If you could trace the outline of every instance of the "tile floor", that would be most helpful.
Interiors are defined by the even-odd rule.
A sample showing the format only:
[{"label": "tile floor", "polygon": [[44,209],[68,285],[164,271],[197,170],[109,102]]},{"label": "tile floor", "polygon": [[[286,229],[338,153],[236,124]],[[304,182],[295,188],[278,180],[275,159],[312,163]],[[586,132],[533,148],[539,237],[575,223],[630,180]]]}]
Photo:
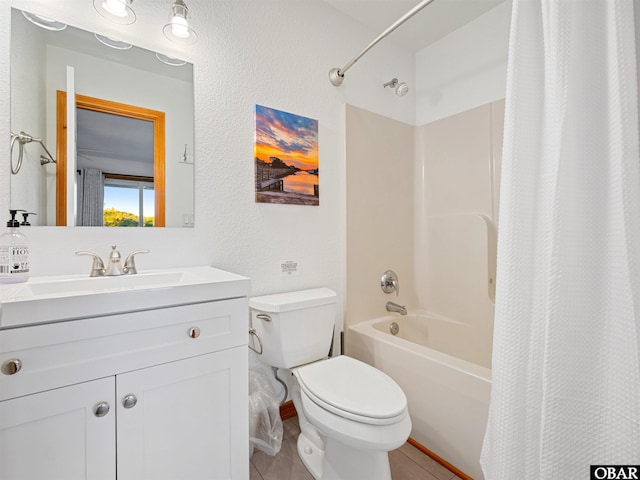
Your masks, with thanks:
[{"label": "tile floor", "polygon": [[[296,446],[297,436],[299,432],[297,416],[284,421],[283,441],[281,451],[274,457],[256,450],[251,459],[250,472],[250,480],[313,480],[313,478],[303,465],[297,454]],[[391,471],[393,480],[460,480],[460,478],[418,450],[407,442],[404,446],[389,453]],[[355,480],[367,480],[365,479],[351,479]]]}]

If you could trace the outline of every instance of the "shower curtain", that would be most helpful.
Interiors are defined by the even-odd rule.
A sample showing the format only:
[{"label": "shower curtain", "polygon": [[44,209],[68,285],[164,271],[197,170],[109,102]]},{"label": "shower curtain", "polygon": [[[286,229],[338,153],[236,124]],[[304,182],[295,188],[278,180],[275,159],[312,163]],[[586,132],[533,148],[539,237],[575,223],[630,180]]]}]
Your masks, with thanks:
[{"label": "shower curtain", "polygon": [[633,0],[514,0],[509,55],[501,200],[491,405],[481,460],[486,480],[589,479],[590,465],[640,464],[640,161],[638,141],[638,89]]}]

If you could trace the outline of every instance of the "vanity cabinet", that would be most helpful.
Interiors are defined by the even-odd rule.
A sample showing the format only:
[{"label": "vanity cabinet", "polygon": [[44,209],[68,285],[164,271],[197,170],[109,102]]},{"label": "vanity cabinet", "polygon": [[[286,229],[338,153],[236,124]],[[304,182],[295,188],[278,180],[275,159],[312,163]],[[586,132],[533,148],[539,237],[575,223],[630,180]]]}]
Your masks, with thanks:
[{"label": "vanity cabinet", "polygon": [[246,295],[239,297],[205,302],[0,330],[0,366],[19,360],[20,370],[5,368],[0,376],[0,479],[5,480],[103,480],[249,479],[248,442],[248,359],[247,348],[248,308]]},{"label": "vanity cabinet", "polygon": [[[246,348],[236,348],[124,374],[116,377],[117,419],[117,480],[194,479],[248,479],[248,428],[245,423],[234,420],[247,415],[247,385],[245,373],[248,369]],[[135,406],[128,408],[124,405],[128,395],[134,395],[138,401]]]},{"label": "vanity cabinet", "polygon": [[115,412],[110,410],[103,418],[94,415],[94,407],[99,401],[115,406],[115,376],[56,389],[0,402],[0,479],[8,480],[114,479],[116,470],[116,435]]}]

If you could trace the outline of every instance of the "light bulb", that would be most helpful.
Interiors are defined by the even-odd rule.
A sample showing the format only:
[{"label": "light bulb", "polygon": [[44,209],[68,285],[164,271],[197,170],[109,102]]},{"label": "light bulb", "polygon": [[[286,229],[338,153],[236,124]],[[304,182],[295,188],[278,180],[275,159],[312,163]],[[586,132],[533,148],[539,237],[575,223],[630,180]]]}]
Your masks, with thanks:
[{"label": "light bulb", "polygon": [[136,19],[135,12],[132,10],[131,5],[134,0],[93,0],[93,5],[98,14],[110,21],[122,25],[129,25],[134,23]]},{"label": "light bulb", "polygon": [[172,18],[171,24],[171,29],[174,36],[181,38],[189,38],[189,29],[187,19],[181,16],[177,15]]},{"label": "light bulb", "polygon": [[188,9],[183,0],[174,0],[169,17],[169,22],[163,28],[163,34],[172,42],[184,45],[189,45],[195,43],[197,40],[197,34],[193,28],[189,24],[188,19],[190,18]]},{"label": "light bulb", "polygon": [[103,3],[103,8],[110,12],[111,14],[122,17],[126,15],[126,5],[124,1],[120,0],[105,0]]}]

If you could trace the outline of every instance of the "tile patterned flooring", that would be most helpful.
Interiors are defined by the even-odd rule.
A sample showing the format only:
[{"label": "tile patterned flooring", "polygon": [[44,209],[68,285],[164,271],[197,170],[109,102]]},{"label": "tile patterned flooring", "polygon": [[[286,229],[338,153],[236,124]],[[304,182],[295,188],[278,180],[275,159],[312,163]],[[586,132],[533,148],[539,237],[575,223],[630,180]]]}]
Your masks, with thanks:
[{"label": "tile patterned flooring", "polygon": [[[280,452],[274,457],[268,455],[260,451],[256,450],[251,459],[250,472],[250,480],[313,480],[313,478],[303,465],[297,454],[296,443],[299,430],[297,416],[283,422],[284,427],[282,447]],[[391,472],[393,480],[461,480],[460,478],[421,452],[410,444],[406,443],[400,448],[389,453]],[[356,480],[367,480],[365,479],[352,479]]]}]

